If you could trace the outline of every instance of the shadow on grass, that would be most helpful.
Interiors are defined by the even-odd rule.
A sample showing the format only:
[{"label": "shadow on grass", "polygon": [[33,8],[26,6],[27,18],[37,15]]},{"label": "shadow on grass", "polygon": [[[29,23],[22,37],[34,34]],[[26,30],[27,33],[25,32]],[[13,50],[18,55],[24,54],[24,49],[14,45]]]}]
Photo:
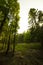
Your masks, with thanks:
[{"label": "shadow on grass", "polygon": [[0,65],[43,65],[43,50],[35,49],[29,49],[28,51],[22,52],[21,51],[15,52],[15,55],[13,57],[12,52],[10,52],[6,55],[5,56],[5,52],[0,52]]}]

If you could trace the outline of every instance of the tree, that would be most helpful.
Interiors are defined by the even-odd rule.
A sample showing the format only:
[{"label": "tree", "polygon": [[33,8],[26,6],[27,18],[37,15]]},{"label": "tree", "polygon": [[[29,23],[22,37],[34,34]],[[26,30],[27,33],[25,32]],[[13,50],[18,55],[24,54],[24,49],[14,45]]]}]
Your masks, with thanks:
[{"label": "tree", "polygon": [[41,11],[38,11],[38,21],[41,25],[42,24],[41,28],[40,26],[39,38],[40,42],[42,46],[43,49],[43,12],[43,11],[39,10]]},{"label": "tree", "polygon": [[35,8],[31,8],[29,12],[29,16],[28,14],[29,19],[29,23],[31,23],[33,28],[35,25],[36,27],[36,22],[37,10]]},{"label": "tree", "polygon": [[[0,4],[0,11],[2,11],[2,14],[0,18],[0,32],[2,32],[2,30],[5,23],[6,23],[6,21],[8,19],[7,23],[8,22],[8,27],[11,26],[10,32],[12,32],[11,29],[12,29],[12,27],[13,27],[14,30],[13,30],[13,33],[12,34],[14,34],[13,54],[14,53],[14,49],[15,49],[15,37],[16,37],[16,33],[18,28],[18,22],[20,18],[19,16],[19,10],[20,10],[19,4],[17,0],[8,0],[6,1],[6,0],[0,0],[0,2],[1,4]],[[6,50],[6,54],[8,52],[8,50]],[[14,23],[12,26],[10,24]],[[8,43],[8,46],[9,46],[9,43]],[[10,47],[7,47],[7,49]],[[11,38],[9,37],[9,38]],[[3,18],[2,17],[3,17]],[[8,21],[9,21],[9,22]],[[8,32],[9,33],[9,32]]]},{"label": "tree", "polygon": [[[30,18],[29,24],[30,22],[32,25],[30,29],[31,39],[31,40],[36,42],[40,42],[43,47],[43,25],[41,26],[40,27],[40,23],[43,24],[43,11],[34,9],[33,7],[32,9],[30,9],[28,18],[29,16]],[[34,24],[35,24],[35,25],[34,26]]]},{"label": "tree", "polygon": [[43,32],[42,28],[43,28],[42,26],[40,28],[40,22],[42,25],[43,22],[43,12],[40,10],[36,10],[35,8],[31,8],[29,12],[28,18],[29,16],[29,22],[27,23],[31,23],[30,31],[31,37],[31,41],[34,42],[41,42],[42,44],[42,38],[43,38],[42,34]]},{"label": "tree", "polygon": [[0,0],[0,34],[2,31],[2,29],[5,22],[8,17],[9,9],[7,5],[7,2],[4,0]]},{"label": "tree", "polygon": [[43,23],[43,11],[39,10],[38,13],[38,22]]},{"label": "tree", "polygon": [[18,22],[20,17],[19,16],[19,8],[20,10],[19,3],[18,4],[17,0],[13,1],[15,0],[9,0],[8,2],[11,10],[9,11],[11,12],[9,12],[12,19],[10,20],[12,20],[11,23],[11,27],[12,29],[11,30],[14,35],[14,39],[13,48],[13,54],[15,50],[15,44],[16,34],[18,27]]},{"label": "tree", "polygon": [[31,38],[31,42],[35,42],[36,40],[35,41],[36,38],[35,33],[36,35],[35,31],[38,25],[36,18],[37,20],[37,10],[35,8],[31,8],[28,15],[29,19],[28,23],[31,24],[30,31]]}]

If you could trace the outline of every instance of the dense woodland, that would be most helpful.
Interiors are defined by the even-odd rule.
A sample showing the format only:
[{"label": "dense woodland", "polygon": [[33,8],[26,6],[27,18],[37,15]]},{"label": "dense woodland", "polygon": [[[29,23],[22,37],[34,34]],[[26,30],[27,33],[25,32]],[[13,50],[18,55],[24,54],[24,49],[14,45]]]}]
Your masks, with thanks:
[{"label": "dense woodland", "polygon": [[[35,59],[34,57],[34,55],[32,56],[32,53],[34,53],[34,51],[32,50],[32,48],[37,48],[37,50],[35,49],[35,51],[37,51],[37,52],[35,52],[37,56],[38,55],[40,57],[41,55],[38,53],[38,51],[41,51],[39,49],[41,49],[43,51],[43,11],[42,10],[39,10],[34,8],[30,8],[29,12],[28,12],[28,25],[31,25],[28,28],[27,32],[25,32],[21,34],[18,33],[18,30],[21,27],[19,25],[20,16],[19,13],[20,13],[20,4],[19,3],[18,0],[0,0],[0,54],[2,52],[2,54],[5,54],[4,56],[8,55],[10,57],[9,55],[11,55],[10,53],[12,53],[13,58],[15,56],[16,57],[15,55],[16,55],[16,52],[22,55],[23,54],[25,56],[25,59],[26,59],[27,56],[30,58],[30,60],[27,59],[27,61],[25,60],[24,62],[23,59],[24,57],[21,56],[21,57],[18,55],[18,57],[20,57],[19,59],[19,61],[17,62],[18,63],[18,62],[21,62],[22,64],[19,64],[19,65],[43,65],[43,63],[40,63],[41,62],[41,60],[43,60],[43,59],[40,60],[39,62],[37,61],[36,63],[34,59]],[[19,52],[17,52],[15,49],[19,50],[18,49],[21,50],[22,49],[22,51],[19,53]],[[32,62],[32,64],[31,63],[32,60],[34,60],[34,62]],[[18,58],[14,60],[16,60],[15,63],[16,63],[16,62]],[[26,48],[26,50],[23,51],[23,49],[25,49]],[[29,57],[32,56],[32,59]],[[16,45],[18,45],[16,49]],[[29,51],[29,53],[27,53],[27,51]],[[30,55],[26,55],[30,53]],[[0,65],[2,61],[0,61]],[[25,62],[29,64],[25,64]],[[5,64],[2,64],[2,65],[5,65]],[[15,65],[18,65],[18,64],[15,64]],[[21,58],[22,60],[20,61]],[[21,44],[21,46],[19,46]],[[33,45],[33,47],[31,47]],[[39,46],[37,46],[38,44]],[[13,49],[11,50],[11,48]],[[31,51],[33,52],[31,53]],[[8,55],[8,53],[10,54]],[[28,61],[30,62],[28,63]],[[23,46],[22,46],[23,43]],[[42,58],[43,56],[41,57]],[[31,43],[33,43],[31,44]],[[29,49],[29,48],[31,48]],[[3,50],[3,49],[5,49]],[[23,52],[21,53],[21,52]],[[4,57],[4,58],[6,58]],[[19,45],[18,44],[19,44]],[[41,47],[40,47],[41,46]],[[11,48],[10,47],[11,47]],[[20,48],[20,49],[19,48]],[[10,51],[9,51],[10,50]],[[37,51],[38,50],[38,51]],[[2,52],[3,51],[3,52]],[[11,52],[10,52],[11,51]],[[16,51],[16,52],[15,52]],[[26,52],[25,52],[26,51]],[[10,53],[9,53],[10,52]],[[24,53],[23,53],[24,52]],[[39,54],[39,55],[38,54]],[[1,55],[0,55],[1,56]],[[2,56],[3,57],[3,56]],[[0,59],[1,60],[1,59]],[[37,60],[37,59],[36,59]],[[10,61],[9,61],[10,62]],[[42,61],[43,62],[43,61]],[[23,62],[23,63],[22,62]],[[30,63],[30,64],[29,63]],[[39,64],[38,64],[39,63]],[[12,65],[12,64],[11,65]]]}]

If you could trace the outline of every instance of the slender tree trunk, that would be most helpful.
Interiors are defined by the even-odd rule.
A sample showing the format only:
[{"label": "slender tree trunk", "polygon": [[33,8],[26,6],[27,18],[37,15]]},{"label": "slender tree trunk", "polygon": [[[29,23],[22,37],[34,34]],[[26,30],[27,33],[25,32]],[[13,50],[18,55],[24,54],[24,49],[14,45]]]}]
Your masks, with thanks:
[{"label": "slender tree trunk", "polygon": [[16,33],[14,34],[14,38],[13,49],[13,54],[15,54],[15,50],[16,38]]},{"label": "slender tree trunk", "polygon": [[6,55],[8,53],[10,45],[10,35],[9,35],[8,46],[7,45]]},{"label": "slender tree trunk", "polygon": [[16,18],[15,29],[14,38],[13,49],[13,56],[15,54],[15,50],[16,40],[16,36],[17,24],[17,20]]}]

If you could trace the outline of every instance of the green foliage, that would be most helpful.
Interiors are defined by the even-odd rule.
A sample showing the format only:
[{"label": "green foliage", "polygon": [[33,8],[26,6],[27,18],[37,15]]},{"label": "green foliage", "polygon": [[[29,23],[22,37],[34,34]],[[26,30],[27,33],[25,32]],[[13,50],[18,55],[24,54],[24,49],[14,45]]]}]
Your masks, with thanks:
[{"label": "green foliage", "polygon": [[39,43],[27,43],[29,44],[25,43],[20,43],[22,44],[17,44],[16,47],[16,51],[25,51],[31,49],[40,49],[41,48],[41,44]]},{"label": "green foliage", "polygon": [[31,23],[33,27],[36,25],[36,15],[37,17],[36,13],[37,15],[37,10],[35,8],[31,8],[28,15],[28,19],[30,19],[29,22],[30,23]]},{"label": "green foliage", "polygon": [[[19,14],[19,8],[20,10],[19,3],[18,4],[17,0],[16,1],[12,0],[6,0],[8,1],[4,0],[0,0],[0,13],[1,17],[0,18],[1,18],[0,23],[0,29],[2,29],[2,28],[6,22],[5,23],[6,19],[10,19],[9,20],[10,23],[10,20],[15,21],[13,22],[19,21],[19,17],[20,19],[18,12]],[[17,24],[19,23],[14,24],[16,25]],[[15,26],[17,27],[19,25]],[[3,17],[3,18],[2,19],[2,17]],[[3,21],[4,21],[4,22],[3,23]],[[8,23],[8,24],[9,24],[9,23]]]},{"label": "green foliage", "polygon": [[43,23],[43,11],[39,10],[41,11],[38,11],[38,22],[39,22]]},{"label": "green foliage", "polygon": [[17,38],[16,36],[17,40],[16,39],[17,42],[18,43],[24,43],[24,33],[20,34],[17,34]]},{"label": "green foliage", "polygon": [[29,12],[30,15],[28,16],[34,19],[36,15],[37,10],[35,8],[31,8]]},{"label": "green foliage", "polygon": [[42,45],[43,47],[43,40],[42,42],[43,38],[43,25],[41,26],[40,27],[40,23],[43,24],[43,11],[39,10],[39,11],[34,8],[31,8],[29,12],[29,16],[28,14],[29,19],[30,19],[28,23],[31,23],[32,26],[30,28],[31,40],[31,42],[40,42]]},{"label": "green foliage", "polygon": [[[12,39],[12,44],[14,42],[13,46],[15,47],[15,41],[17,30],[19,26],[18,24],[19,18],[20,20],[19,13],[20,9],[19,4],[17,0],[0,0],[0,31],[1,35],[3,31],[4,38],[3,36],[2,39],[2,40],[5,39],[6,40],[7,38],[7,45],[8,43],[7,50],[8,52],[11,41]],[[6,42],[5,41],[5,43],[6,43]],[[13,48],[13,50],[14,50],[14,49]]]},{"label": "green foliage", "polygon": [[24,33],[24,41],[25,43],[29,43],[31,38],[30,31],[26,31],[28,32]]}]

